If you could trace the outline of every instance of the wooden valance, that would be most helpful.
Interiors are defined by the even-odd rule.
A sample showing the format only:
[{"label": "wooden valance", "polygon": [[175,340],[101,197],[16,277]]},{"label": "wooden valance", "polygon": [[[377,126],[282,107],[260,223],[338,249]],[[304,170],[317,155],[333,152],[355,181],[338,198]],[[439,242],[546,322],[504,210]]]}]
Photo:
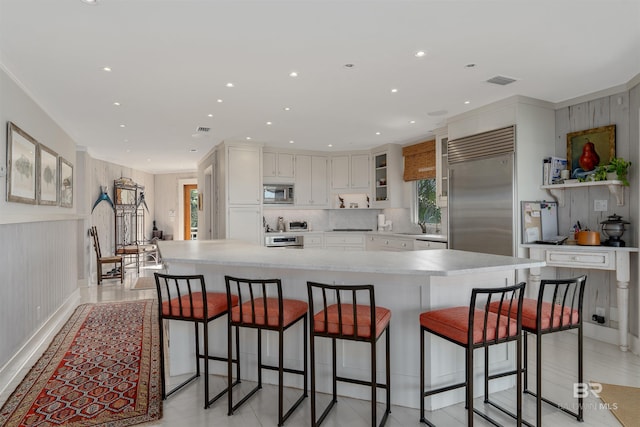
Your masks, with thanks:
[{"label": "wooden valance", "polygon": [[404,165],[404,181],[410,181],[424,179],[436,178],[436,164],[435,139],[427,141],[409,146],[403,147]]}]

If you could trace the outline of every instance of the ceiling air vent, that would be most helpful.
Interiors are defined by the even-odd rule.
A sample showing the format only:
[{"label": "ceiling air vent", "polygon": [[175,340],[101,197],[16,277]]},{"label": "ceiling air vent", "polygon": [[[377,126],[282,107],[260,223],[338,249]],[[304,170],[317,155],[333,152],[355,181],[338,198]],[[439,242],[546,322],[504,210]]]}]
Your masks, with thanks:
[{"label": "ceiling air vent", "polygon": [[500,85],[507,85],[512,83],[516,81],[517,80],[509,77],[501,76],[498,75],[487,80],[488,84],[489,83]]},{"label": "ceiling air vent", "polygon": [[209,132],[211,128],[210,127],[198,126],[196,130],[196,132],[201,133],[207,133]]}]

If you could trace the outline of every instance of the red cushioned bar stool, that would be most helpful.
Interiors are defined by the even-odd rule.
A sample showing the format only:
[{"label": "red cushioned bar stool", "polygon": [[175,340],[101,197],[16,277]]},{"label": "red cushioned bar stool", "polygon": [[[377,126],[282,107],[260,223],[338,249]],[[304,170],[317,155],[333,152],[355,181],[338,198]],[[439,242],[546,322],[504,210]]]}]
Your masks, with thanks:
[{"label": "red cushioned bar stool", "polygon": [[[226,388],[210,399],[209,394],[209,360],[221,361],[235,363],[239,373],[239,365],[238,360],[227,357],[214,356],[209,354],[209,339],[208,326],[210,322],[223,316],[228,313],[228,307],[237,305],[237,298],[228,300],[226,294],[221,292],[207,292],[203,275],[173,275],[154,273],[158,300],[161,374],[162,384],[162,396],[163,400],[179,390],[200,376],[200,359],[204,359],[204,389],[205,409],[227,392],[228,388]],[[193,322],[195,327],[195,341],[196,373],[171,390],[167,391],[165,368],[164,329],[163,320],[172,320]],[[200,353],[199,323],[203,326],[202,340],[204,349]]]},{"label": "red cushioned bar stool", "polygon": [[[467,411],[467,426],[473,426],[475,413],[495,425],[499,425],[487,415],[473,408],[474,349],[487,347],[516,340],[517,351],[516,368],[511,374],[517,374],[516,387],[517,393],[515,414],[502,408],[498,408],[515,418],[518,426],[522,425],[522,397],[520,392],[522,388],[521,369],[521,313],[525,282],[514,286],[495,288],[473,288],[469,306],[447,308],[423,312],[420,316],[420,386],[421,390],[420,409],[421,422],[434,426],[425,416],[424,398],[440,393],[465,387],[465,400]],[[465,348],[465,381],[459,383],[425,391],[425,332],[431,333],[457,345]],[[505,307],[508,312],[512,311],[517,314],[514,319],[507,315],[491,312],[489,308],[494,301],[500,307]],[[485,379],[489,371],[485,365]]]},{"label": "red cushioned bar stool", "polygon": [[[536,425],[542,426],[542,405],[543,401],[574,417],[579,421],[583,421],[583,398],[578,396],[578,412],[573,412],[564,405],[560,405],[542,396],[542,336],[546,334],[573,329],[577,329],[578,341],[578,383],[583,384],[583,339],[582,312],[583,298],[586,281],[586,275],[574,278],[541,281],[537,299],[524,299],[522,313],[522,328],[524,332],[524,388],[523,392],[536,397]],[[536,391],[534,392],[528,389],[527,369],[528,365],[527,348],[527,333],[536,334]],[[504,305],[500,311],[504,314],[515,316],[515,312],[510,312]],[[495,305],[490,308],[497,313],[501,309]]]},{"label": "red cushioned bar stool", "polygon": [[[277,279],[267,280],[258,280],[238,278],[225,276],[227,295],[228,301],[238,298],[238,305],[232,308],[228,321],[229,334],[228,339],[228,350],[232,350],[232,336],[230,332],[232,327],[243,327],[257,329],[257,354],[258,384],[234,405],[230,384],[228,398],[228,415],[232,415],[235,411],[262,387],[262,369],[266,369],[278,371],[278,425],[282,426],[287,419],[307,396],[308,375],[307,368],[307,316],[308,304],[304,301],[289,299],[283,299],[281,280]],[[303,321],[303,370],[284,368],[284,332],[301,320]],[[283,404],[283,376],[284,372],[303,376],[303,387],[302,394],[284,414]],[[267,365],[262,362],[262,330],[277,331],[279,344],[278,366]],[[232,365],[230,361],[228,367],[229,385],[232,379]],[[239,342],[236,335],[236,344]],[[239,355],[239,346],[236,350]]]},{"label": "red cushioned bar stool", "polygon": [[[390,374],[390,310],[376,305],[373,285],[330,285],[311,282],[307,282],[311,317],[310,325],[311,337],[310,343],[311,363],[311,420],[314,427],[321,424],[337,401],[337,381],[369,386],[371,390],[371,426],[376,427],[377,409],[377,388],[386,389],[386,407],[378,426],[384,426],[390,412],[391,399]],[[370,381],[361,380],[337,375],[336,344],[337,339],[366,342],[371,345],[371,372]],[[332,342],[332,400],[316,421],[316,390],[315,341],[316,337],[330,338]],[[386,330],[386,383],[377,383],[377,359],[376,342]],[[316,314],[314,301],[320,301],[318,305],[320,309]],[[357,302],[359,295],[361,304]]]}]

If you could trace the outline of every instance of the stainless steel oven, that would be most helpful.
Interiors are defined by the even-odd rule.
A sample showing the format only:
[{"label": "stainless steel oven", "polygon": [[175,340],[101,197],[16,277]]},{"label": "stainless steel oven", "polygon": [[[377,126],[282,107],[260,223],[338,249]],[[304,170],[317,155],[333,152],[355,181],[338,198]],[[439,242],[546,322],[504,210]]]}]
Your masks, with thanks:
[{"label": "stainless steel oven", "polygon": [[265,236],[265,246],[271,248],[299,249],[303,249],[303,243],[304,239],[303,236],[288,236],[279,235],[275,236]]}]

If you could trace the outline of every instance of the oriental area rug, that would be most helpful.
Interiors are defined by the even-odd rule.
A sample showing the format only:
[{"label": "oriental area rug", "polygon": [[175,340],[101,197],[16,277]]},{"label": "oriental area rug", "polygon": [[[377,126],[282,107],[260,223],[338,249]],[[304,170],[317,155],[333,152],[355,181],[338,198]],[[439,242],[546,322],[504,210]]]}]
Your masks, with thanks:
[{"label": "oriental area rug", "polygon": [[104,426],[121,427],[157,420],[161,417],[161,397],[159,347],[157,320],[157,303],[153,300],[140,300],[131,302],[88,304],[80,305],[44,353],[0,410],[0,426]]}]

